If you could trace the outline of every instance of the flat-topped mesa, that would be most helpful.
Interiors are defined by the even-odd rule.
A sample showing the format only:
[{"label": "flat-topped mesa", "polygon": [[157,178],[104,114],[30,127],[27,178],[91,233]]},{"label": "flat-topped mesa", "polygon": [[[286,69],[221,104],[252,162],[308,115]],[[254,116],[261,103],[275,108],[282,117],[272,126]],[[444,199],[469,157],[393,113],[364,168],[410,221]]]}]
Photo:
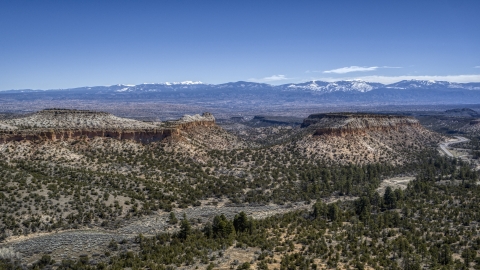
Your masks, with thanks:
[{"label": "flat-topped mesa", "polygon": [[179,135],[181,134],[181,130],[186,130],[198,126],[215,126],[215,119],[212,114],[207,113],[191,116],[187,115],[176,121],[172,121],[164,123],[148,123],[131,119],[118,117],[108,113],[77,110],[53,109],[47,109],[25,117],[6,120],[0,122],[0,143],[12,141],[33,141],[46,140],[53,141],[64,140],[99,137],[108,138],[113,138],[121,140],[133,140],[146,143],[163,140],[164,138]]},{"label": "flat-topped mesa", "polygon": [[17,127],[19,129],[100,129],[147,129],[158,128],[158,126],[153,124],[135,120],[115,116],[109,113],[80,110],[56,109],[47,109],[25,117],[6,120],[1,122],[4,124]]},{"label": "flat-topped mesa", "polygon": [[314,114],[305,119],[301,127],[308,127],[314,130],[314,135],[328,135],[343,136],[353,134],[363,134],[370,131],[378,131],[385,132],[398,131],[400,128],[408,126],[413,127],[420,127],[419,121],[416,119],[411,117],[392,115],[370,114],[354,113],[329,113],[325,114]]},{"label": "flat-topped mesa", "polygon": [[170,127],[173,127],[178,129],[185,130],[196,127],[201,126],[208,127],[215,126],[215,118],[211,113],[207,112],[206,112],[201,115],[198,114],[194,115],[184,115],[183,117],[178,120],[173,121],[169,121],[165,124]]}]

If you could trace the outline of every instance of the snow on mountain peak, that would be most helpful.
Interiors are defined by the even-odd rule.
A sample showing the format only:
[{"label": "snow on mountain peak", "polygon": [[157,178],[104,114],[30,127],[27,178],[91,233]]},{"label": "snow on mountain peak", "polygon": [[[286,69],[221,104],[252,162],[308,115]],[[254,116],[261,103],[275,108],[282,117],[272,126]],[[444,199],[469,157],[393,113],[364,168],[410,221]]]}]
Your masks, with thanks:
[{"label": "snow on mountain peak", "polygon": [[185,81],[181,82],[166,82],[163,84],[168,85],[195,85],[204,84],[203,82],[199,81]]},{"label": "snow on mountain peak", "polygon": [[351,86],[352,90],[356,90],[361,92],[365,92],[370,91],[374,89],[374,87],[373,87],[369,84],[364,81],[359,80],[355,81],[356,80],[352,81],[351,82]]},{"label": "snow on mountain peak", "polygon": [[364,81],[360,80],[349,80],[347,81],[328,82],[318,81],[313,81],[305,83],[295,84],[291,84],[286,88],[293,89],[299,89],[308,90],[327,93],[339,91],[346,92],[353,91],[366,92],[378,88],[375,84],[368,83]]},{"label": "snow on mountain peak", "polygon": [[309,86],[313,88],[318,88],[319,87],[318,84],[317,85],[315,81],[312,81],[310,85]]},{"label": "snow on mountain peak", "polygon": [[479,84],[473,83],[469,84],[453,83],[445,81],[425,80],[405,80],[386,85],[385,84],[369,82],[362,80],[355,79],[353,80],[346,80],[330,82],[315,80],[299,83],[286,84],[278,86],[260,83],[240,81],[216,85],[208,84],[198,81],[168,82],[163,83],[143,84],[133,86],[131,85],[115,85],[114,91],[119,92],[149,92],[176,91],[182,89],[194,89],[198,90],[205,89],[237,89],[241,88],[250,89],[277,89],[281,91],[309,91],[316,92],[320,94],[326,93],[341,92],[364,93],[374,90],[385,89],[414,89],[425,90],[444,89],[448,88],[455,89],[463,89],[476,90],[480,89]]}]

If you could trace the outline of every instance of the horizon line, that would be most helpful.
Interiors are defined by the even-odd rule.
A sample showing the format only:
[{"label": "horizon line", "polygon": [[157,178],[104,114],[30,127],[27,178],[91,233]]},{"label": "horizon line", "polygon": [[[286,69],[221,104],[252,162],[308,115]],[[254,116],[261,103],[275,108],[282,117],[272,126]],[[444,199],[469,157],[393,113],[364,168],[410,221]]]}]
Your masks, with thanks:
[{"label": "horizon line", "polygon": [[84,86],[78,86],[65,88],[33,89],[35,88],[8,89],[0,90],[0,92],[9,91],[23,91],[27,90],[38,91],[45,91],[66,90],[78,88],[106,87],[119,86],[133,87],[143,85],[162,85],[166,86],[195,85],[203,85],[207,86],[214,85],[212,86],[218,85],[236,83],[245,83],[262,84],[271,86],[275,87],[289,85],[294,85],[312,82],[312,83],[317,82],[333,83],[340,82],[351,82],[355,81],[369,83],[381,84],[386,86],[406,81],[432,82],[433,83],[444,82],[452,84],[459,84],[480,83],[480,82],[476,81],[464,82],[458,82],[443,80],[411,79],[407,79],[401,80],[391,83],[383,83],[374,81],[359,79],[328,80],[327,78],[323,79],[316,79],[299,82],[295,83],[273,84],[266,82],[262,82],[247,80],[232,81],[228,82],[214,84],[210,83],[206,83],[199,81],[192,81],[188,80],[180,82],[164,82],[152,83],[130,84],[119,84]]}]

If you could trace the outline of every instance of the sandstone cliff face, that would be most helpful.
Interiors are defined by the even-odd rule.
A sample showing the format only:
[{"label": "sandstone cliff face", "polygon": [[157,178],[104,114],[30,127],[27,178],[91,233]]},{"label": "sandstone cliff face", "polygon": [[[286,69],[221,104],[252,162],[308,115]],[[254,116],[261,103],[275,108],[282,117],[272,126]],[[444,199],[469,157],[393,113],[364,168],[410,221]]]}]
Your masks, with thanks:
[{"label": "sandstone cliff face", "polygon": [[57,141],[92,138],[98,137],[119,139],[120,140],[132,140],[144,143],[148,143],[165,139],[163,138],[178,136],[184,131],[198,127],[208,127],[215,126],[215,118],[209,113],[204,113],[202,116],[198,115],[191,116],[187,115],[176,121],[161,123],[147,123],[135,120],[117,117],[107,113],[86,111],[53,109],[38,112],[33,115],[21,118],[4,121],[0,123],[0,143],[4,143],[12,141],[36,141],[40,140]]},{"label": "sandstone cliff face", "polygon": [[362,114],[340,114],[317,114],[311,115],[303,122],[302,127],[308,127],[314,130],[314,135],[332,135],[336,136],[359,135],[363,135],[369,132],[397,132],[404,127],[421,127],[418,120],[410,117],[386,115]]}]

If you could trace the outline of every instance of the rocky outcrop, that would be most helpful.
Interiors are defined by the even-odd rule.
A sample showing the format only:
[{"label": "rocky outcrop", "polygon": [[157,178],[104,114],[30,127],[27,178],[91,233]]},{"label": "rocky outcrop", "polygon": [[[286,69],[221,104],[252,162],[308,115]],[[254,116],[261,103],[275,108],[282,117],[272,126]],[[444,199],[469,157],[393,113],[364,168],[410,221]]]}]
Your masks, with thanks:
[{"label": "rocky outcrop", "polygon": [[4,143],[14,141],[36,141],[43,140],[56,141],[93,138],[98,137],[119,139],[120,140],[132,140],[144,143],[148,143],[162,140],[168,137],[181,135],[182,131],[190,130],[200,126],[210,127],[215,125],[215,118],[209,113],[191,116],[187,115],[176,121],[153,124],[130,119],[117,117],[107,113],[86,111],[72,110],[51,109],[42,111],[30,116],[15,119],[11,119],[0,124],[0,143]]},{"label": "rocky outcrop", "polygon": [[371,131],[376,132],[387,132],[398,131],[403,127],[407,126],[414,127],[422,127],[417,120],[410,117],[391,115],[361,114],[351,113],[329,113],[327,114],[314,114],[305,119],[302,125],[303,128],[309,128],[314,130],[314,135],[332,135],[336,136],[357,135],[361,135]]},{"label": "rocky outcrop", "polygon": [[166,122],[166,126],[175,128],[181,130],[188,130],[199,126],[208,127],[214,126],[216,125],[214,116],[210,113],[206,112],[201,115],[197,114],[192,116],[190,115],[185,115],[181,118],[179,120]]}]

